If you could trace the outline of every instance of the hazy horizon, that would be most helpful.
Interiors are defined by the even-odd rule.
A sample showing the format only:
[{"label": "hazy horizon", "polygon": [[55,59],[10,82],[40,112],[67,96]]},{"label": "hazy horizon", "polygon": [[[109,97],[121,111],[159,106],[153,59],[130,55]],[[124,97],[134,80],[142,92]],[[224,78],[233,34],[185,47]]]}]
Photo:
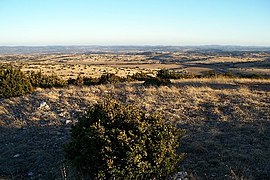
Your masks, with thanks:
[{"label": "hazy horizon", "polygon": [[149,0],[145,1],[141,0],[133,1],[120,0],[116,1],[110,0],[91,1],[81,0],[0,0],[0,21],[2,26],[0,29],[0,46],[202,46],[207,45],[252,46],[259,46],[270,47],[270,1],[266,0],[222,0],[218,1],[206,0],[192,0],[188,1],[182,0]]}]

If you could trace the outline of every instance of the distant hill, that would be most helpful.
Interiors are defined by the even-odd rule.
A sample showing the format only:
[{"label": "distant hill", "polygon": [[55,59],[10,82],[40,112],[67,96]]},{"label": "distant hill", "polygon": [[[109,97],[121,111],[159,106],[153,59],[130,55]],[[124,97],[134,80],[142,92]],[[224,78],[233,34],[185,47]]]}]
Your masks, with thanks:
[{"label": "distant hill", "polygon": [[203,46],[0,46],[0,54],[66,54],[89,53],[141,53],[148,52],[146,53],[153,52],[196,52],[215,53],[220,52],[243,51],[261,51],[270,52],[270,47],[256,46],[233,46],[211,45],[205,45]]}]

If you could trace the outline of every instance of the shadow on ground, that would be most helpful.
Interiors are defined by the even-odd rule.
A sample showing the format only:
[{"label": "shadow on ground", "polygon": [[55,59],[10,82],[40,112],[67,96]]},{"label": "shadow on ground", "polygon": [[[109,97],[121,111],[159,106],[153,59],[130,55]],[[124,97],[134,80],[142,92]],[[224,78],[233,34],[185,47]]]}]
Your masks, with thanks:
[{"label": "shadow on ground", "polygon": [[270,132],[270,122],[254,122],[250,123],[240,122],[224,122],[208,121],[200,125],[190,125],[188,124],[181,126],[189,130],[186,136],[182,138],[181,147],[181,151],[187,153],[186,159],[181,164],[181,169],[189,172],[190,176],[199,179],[238,179],[242,178],[249,179],[270,179]]},{"label": "shadow on ground", "polygon": [[[251,123],[243,122],[224,122],[208,121],[198,125],[185,124],[180,127],[188,130],[187,134],[182,138],[181,145],[181,152],[187,153],[185,160],[180,165],[181,170],[187,171],[191,177],[198,179],[229,179],[233,178],[237,179],[242,177],[250,179],[270,179],[270,122],[255,122]],[[0,130],[0,179],[62,179],[65,166],[64,156],[62,148],[62,145],[68,141],[69,137],[69,126],[60,126],[56,127],[37,127],[11,128],[1,127]]]},{"label": "shadow on ground", "polygon": [[238,83],[230,83],[232,84],[227,83],[223,83],[199,82],[175,82],[174,81],[173,86],[180,87],[188,86],[193,87],[208,87],[214,89],[220,90],[229,89],[238,89],[242,87],[247,87],[251,90],[266,91],[270,91],[270,84],[268,83]]},{"label": "shadow on ground", "polygon": [[62,145],[68,141],[69,137],[69,127],[65,126],[60,127],[32,127],[14,128],[0,127],[0,172],[0,179],[55,179],[59,178],[61,179],[64,161],[64,156],[62,148]]}]

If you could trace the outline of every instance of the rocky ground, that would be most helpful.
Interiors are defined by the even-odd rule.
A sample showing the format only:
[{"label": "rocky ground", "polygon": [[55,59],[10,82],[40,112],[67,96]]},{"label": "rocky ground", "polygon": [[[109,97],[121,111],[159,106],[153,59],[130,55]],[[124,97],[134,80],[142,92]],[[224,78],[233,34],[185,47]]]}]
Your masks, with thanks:
[{"label": "rocky ground", "polygon": [[65,161],[62,149],[62,145],[68,141],[70,128],[85,111],[90,106],[109,96],[116,98],[126,103],[132,103],[142,109],[152,112],[158,112],[181,128],[186,129],[186,133],[182,138],[180,151],[186,154],[185,160],[180,164],[179,173],[191,179],[235,179],[239,178],[256,179],[270,179],[270,136],[270,80],[228,79],[196,79],[175,81],[171,87],[145,87],[138,83],[93,86],[89,87],[71,87],[63,89],[38,89],[32,94],[20,97],[5,99],[0,99],[0,175],[0,179],[54,179],[75,178],[75,173]]}]

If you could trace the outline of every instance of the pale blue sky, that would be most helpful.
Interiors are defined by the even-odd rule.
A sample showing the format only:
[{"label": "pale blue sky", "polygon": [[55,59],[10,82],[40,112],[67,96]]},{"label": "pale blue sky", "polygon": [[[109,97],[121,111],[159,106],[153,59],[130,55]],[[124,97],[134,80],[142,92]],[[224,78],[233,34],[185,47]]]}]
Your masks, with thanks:
[{"label": "pale blue sky", "polygon": [[195,45],[212,44],[235,45],[263,45],[270,46],[270,0],[0,0],[0,45]]}]

